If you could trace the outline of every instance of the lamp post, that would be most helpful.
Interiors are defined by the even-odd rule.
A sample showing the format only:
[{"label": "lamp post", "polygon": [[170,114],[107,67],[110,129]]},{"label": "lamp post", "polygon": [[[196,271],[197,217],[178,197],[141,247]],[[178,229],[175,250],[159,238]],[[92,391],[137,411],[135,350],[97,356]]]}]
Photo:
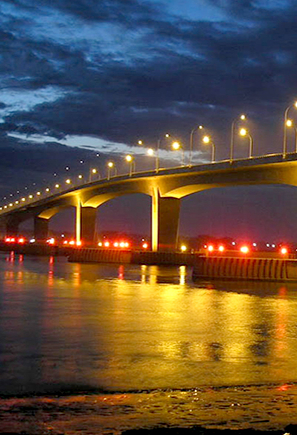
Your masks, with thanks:
[{"label": "lamp post", "polygon": [[116,174],[116,168],[114,164],[114,162],[110,161],[107,164],[108,171],[107,175],[107,179],[109,180],[111,175],[111,171],[114,167],[115,176]]},{"label": "lamp post", "polygon": [[296,109],[297,107],[297,101],[295,101],[295,103],[288,106],[285,111],[284,116],[284,125],[283,144],[283,158],[285,158],[287,153],[287,127],[289,127],[293,124],[289,125],[288,126],[288,121],[291,121],[289,120],[288,119],[288,115],[290,108],[294,106]]},{"label": "lamp post", "polygon": [[134,168],[134,172],[135,170],[135,166],[134,157],[131,155],[126,155],[125,159],[129,164],[129,176],[132,176],[133,170],[133,166]]},{"label": "lamp post", "polygon": [[182,166],[184,166],[184,151],[183,146],[178,142],[176,141],[172,143],[172,149],[174,150],[178,150],[176,151],[180,150],[182,154]]},{"label": "lamp post", "polygon": [[90,168],[89,175],[89,182],[93,181],[92,180],[92,176],[94,176],[98,173],[98,177],[100,180],[100,174],[99,174],[96,168],[92,168],[91,170]]},{"label": "lamp post", "polygon": [[252,158],[253,152],[253,139],[251,135],[249,133],[247,129],[243,128],[242,127],[239,131],[239,135],[243,137],[247,136],[249,139],[249,158]]},{"label": "lamp post", "polygon": [[190,143],[189,160],[189,165],[187,166],[191,167],[192,158],[193,144],[193,138],[195,131],[199,129],[202,130],[204,126],[200,125],[198,126],[197,126],[191,130],[190,137]]},{"label": "lamp post", "polygon": [[167,138],[171,137],[170,136],[168,133],[166,134],[165,135],[165,136],[160,137],[157,142],[156,155],[156,172],[160,171],[159,170],[159,151],[161,142],[164,137]]},{"label": "lamp post", "polygon": [[234,155],[234,141],[235,125],[238,121],[239,119],[243,121],[246,120],[246,117],[243,113],[238,120],[238,118],[234,119],[231,125],[231,131],[230,148],[230,163],[234,162],[233,161]]},{"label": "lamp post", "polygon": [[215,152],[216,150],[214,142],[211,140],[210,136],[206,136],[208,135],[204,136],[202,140],[204,144],[211,144],[212,146],[212,160],[211,158],[212,163],[215,162]]},{"label": "lamp post", "polygon": [[[155,152],[153,148],[148,148],[147,151],[147,155],[153,157],[155,154]],[[158,159],[156,154],[156,163],[155,169],[157,172]]]}]

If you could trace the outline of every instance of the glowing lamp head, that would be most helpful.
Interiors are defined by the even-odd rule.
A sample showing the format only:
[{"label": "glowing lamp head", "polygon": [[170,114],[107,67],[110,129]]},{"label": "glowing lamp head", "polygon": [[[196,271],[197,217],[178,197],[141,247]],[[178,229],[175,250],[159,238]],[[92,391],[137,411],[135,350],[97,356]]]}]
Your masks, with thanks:
[{"label": "glowing lamp head", "polygon": [[290,119],[289,118],[286,122],[286,126],[288,127],[292,127],[293,123],[294,122]]},{"label": "glowing lamp head", "polygon": [[218,248],[219,252],[224,252],[225,248],[223,245],[220,245]]},{"label": "glowing lamp head", "polygon": [[71,184],[71,180],[70,179],[66,179],[66,184]]},{"label": "glowing lamp head", "polygon": [[246,120],[246,117],[243,113],[240,117],[241,120]]},{"label": "glowing lamp head", "polygon": [[198,128],[201,130],[203,129],[203,126],[201,125],[200,124]]},{"label": "glowing lamp head", "polygon": [[288,254],[288,249],[286,247],[282,247],[280,251],[282,255],[284,255]]},{"label": "glowing lamp head", "polygon": [[55,188],[59,188],[61,186],[59,184],[55,184]]},{"label": "glowing lamp head", "polygon": [[154,150],[151,148],[150,147],[147,151],[147,153],[149,156],[153,156],[154,154]]},{"label": "glowing lamp head", "polygon": [[204,136],[203,139],[202,138],[204,144],[209,144],[210,142],[210,137],[208,136]]},{"label": "glowing lamp head", "polygon": [[114,163],[111,161],[110,162],[109,161],[107,165],[109,168],[113,168],[114,167]]},{"label": "glowing lamp head", "polygon": [[168,134],[165,134],[165,137],[168,138],[170,137],[170,134],[166,133]]},{"label": "glowing lamp head", "polygon": [[81,246],[82,244],[82,242],[81,241],[77,241],[76,244],[77,246]]},{"label": "glowing lamp head", "polygon": [[93,174],[96,174],[97,173],[97,169],[93,168],[92,171]]},{"label": "glowing lamp head", "polygon": [[111,246],[110,245],[110,244],[107,240],[105,243],[104,241],[104,246],[107,247]]},{"label": "glowing lamp head", "polygon": [[186,252],[187,248],[185,245],[182,245],[181,248],[180,248],[182,252]]},{"label": "glowing lamp head", "polygon": [[246,136],[247,134],[247,130],[245,128],[241,128],[239,131],[240,136]]},{"label": "glowing lamp head", "polygon": [[132,162],[133,158],[131,155],[127,155],[125,158],[127,162]]},{"label": "glowing lamp head", "polygon": [[143,145],[143,141],[142,140],[138,140],[138,145]]},{"label": "glowing lamp head", "polygon": [[179,143],[180,142],[173,142],[172,144],[172,148],[175,150],[179,150],[181,146]]},{"label": "glowing lamp head", "polygon": [[209,245],[208,244],[207,249],[209,252],[213,252],[214,250],[214,246],[213,245]]},{"label": "glowing lamp head", "polygon": [[81,179],[83,178],[83,175],[79,174],[81,175],[78,175],[78,178]]},{"label": "glowing lamp head", "polygon": [[148,247],[148,242],[147,244],[146,242],[142,244],[142,248],[145,249],[149,248]]},{"label": "glowing lamp head", "polygon": [[40,196],[41,194],[40,190],[39,192],[38,190],[37,195]]},{"label": "glowing lamp head", "polygon": [[248,246],[245,245],[240,247],[240,252],[244,254],[246,254],[250,251],[249,250]]},{"label": "glowing lamp head", "polygon": [[297,101],[295,101],[294,105],[297,109]]}]

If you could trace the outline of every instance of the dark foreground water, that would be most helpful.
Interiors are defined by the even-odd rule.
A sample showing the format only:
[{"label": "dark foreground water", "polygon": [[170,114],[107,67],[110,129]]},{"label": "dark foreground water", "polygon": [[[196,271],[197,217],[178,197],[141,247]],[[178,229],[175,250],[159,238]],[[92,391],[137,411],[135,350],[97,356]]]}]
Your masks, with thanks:
[{"label": "dark foreground water", "polygon": [[190,271],[183,267],[134,266],[71,264],[63,258],[26,257],[10,254],[0,254],[0,396],[0,433],[8,432],[38,434],[93,434],[118,433],[129,428],[164,426],[190,427],[196,425],[219,428],[234,428],[281,429],[290,423],[297,423],[297,284],[220,282],[192,282]]}]

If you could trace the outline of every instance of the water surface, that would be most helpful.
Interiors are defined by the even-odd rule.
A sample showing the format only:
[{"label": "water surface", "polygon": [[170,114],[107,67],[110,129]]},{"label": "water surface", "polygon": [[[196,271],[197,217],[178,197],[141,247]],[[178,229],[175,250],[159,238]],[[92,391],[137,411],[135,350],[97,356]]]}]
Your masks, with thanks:
[{"label": "water surface", "polygon": [[[192,282],[190,270],[185,267],[129,266],[68,263],[64,258],[49,258],[22,256],[12,254],[0,254],[0,394],[6,396],[60,393],[65,394],[98,393],[101,397],[111,394],[113,398],[123,394],[142,395],[141,404],[147,394],[160,394],[168,398],[168,390],[191,409],[196,393],[215,391],[247,391],[254,387],[271,391],[284,391],[297,383],[297,284],[233,282]],[[181,415],[177,412],[177,422]]]}]

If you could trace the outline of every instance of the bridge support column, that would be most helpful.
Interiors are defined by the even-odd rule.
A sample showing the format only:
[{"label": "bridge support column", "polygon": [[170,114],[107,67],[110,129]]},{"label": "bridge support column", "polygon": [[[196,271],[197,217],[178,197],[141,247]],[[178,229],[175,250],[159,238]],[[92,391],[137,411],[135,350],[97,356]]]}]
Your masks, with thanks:
[{"label": "bridge support column", "polygon": [[82,221],[81,230],[81,234],[83,242],[88,245],[94,245],[95,241],[96,216],[96,208],[90,207],[82,207],[81,212],[81,223]]},{"label": "bridge support column", "polygon": [[81,241],[85,245],[93,245],[95,241],[96,213],[96,208],[90,207],[82,207],[80,201],[76,208],[76,243]]},{"label": "bridge support column", "polygon": [[160,197],[157,188],[154,192],[152,199],[152,251],[171,251],[177,249],[179,222],[180,204],[180,200],[172,197]]},{"label": "bridge support column", "polygon": [[43,241],[47,239],[48,237],[49,220],[47,219],[36,216],[34,218],[34,238],[37,240]]}]

